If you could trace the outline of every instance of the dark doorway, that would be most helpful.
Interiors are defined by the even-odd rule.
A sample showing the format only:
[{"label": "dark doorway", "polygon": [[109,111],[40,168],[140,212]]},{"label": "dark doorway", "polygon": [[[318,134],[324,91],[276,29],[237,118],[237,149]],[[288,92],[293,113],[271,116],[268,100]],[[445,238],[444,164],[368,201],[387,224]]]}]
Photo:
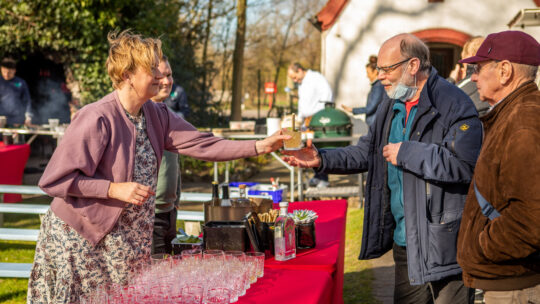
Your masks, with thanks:
[{"label": "dark doorway", "polygon": [[69,103],[71,99],[71,95],[66,86],[65,78],[63,68],[61,64],[57,64],[40,54],[33,54],[24,59],[19,60],[17,67],[17,75],[25,80],[28,84],[32,100],[34,115],[32,122],[35,124],[46,124],[49,118],[56,118],[60,119],[60,123],[70,123],[70,114]]},{"label": "dark doorway", "polygon": [[447,43],[432,43],[428,42],[427,44],[430,50],[430,58],[432,65],[438,70],[440,77],[447,78],[452,70],[454,69],[455,65],[460,58],[462,48],[456,45],[451,44]]}]

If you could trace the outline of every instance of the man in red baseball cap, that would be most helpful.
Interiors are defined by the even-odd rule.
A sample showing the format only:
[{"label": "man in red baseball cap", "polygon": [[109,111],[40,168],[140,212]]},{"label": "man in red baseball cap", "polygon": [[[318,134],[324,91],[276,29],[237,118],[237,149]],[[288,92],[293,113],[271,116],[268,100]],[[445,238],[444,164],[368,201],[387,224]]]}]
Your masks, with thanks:
[{"label": "man in red baseball cap", "polygon": [[459,61],[463,63],[476,64],[472,79],[477,85],[480,98],[491,105],[491,109],[482,119],[485,133],[483,146],[476,165],[473,181],[469,189],[458,238],[458,261],[463,270],[463,280],[466,286],[485,290],[485,303],[539,303],[540,295],[540,146],[540,93],[534,81],[540,64],[540,45],[532,36],[520,31],[506,31],[488,35],[474,56]]}]

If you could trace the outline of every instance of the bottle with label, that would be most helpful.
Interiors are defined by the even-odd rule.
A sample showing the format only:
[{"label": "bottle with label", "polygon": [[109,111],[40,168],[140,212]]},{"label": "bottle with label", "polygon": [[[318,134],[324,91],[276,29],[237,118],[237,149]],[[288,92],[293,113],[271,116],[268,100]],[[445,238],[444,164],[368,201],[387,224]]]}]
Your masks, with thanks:
[{"label": "bottle with label", "polygon": [[218,182],[214,181],[212,183],[212,196],[211,205],[214,206],[220,206],[221,203],[219,197],[219,186]]},{"label": "bottle with label", "polygon": [[296,257],[296,249],[295,226],[294,220],[288,213],[288,202],[280,202],[279,205],[280,209],[280,213],[275,223],[274,230],[274,253],[276,261],[285,261]]},{"label": "bottle with label", "polygon": [[228,184],[224,184],[226,185],[222,185],[222,193],[221,206],[224,207],[231,207],[231,201],[229,197],[229,188]]},{"label": "bottle with label", "polygon": [[240,186],[239,184],[239,198],[233,201],[235,207],[251,207],[251,202],[247,197],[246,190],[246,186],[245,184],[241,184]]}]

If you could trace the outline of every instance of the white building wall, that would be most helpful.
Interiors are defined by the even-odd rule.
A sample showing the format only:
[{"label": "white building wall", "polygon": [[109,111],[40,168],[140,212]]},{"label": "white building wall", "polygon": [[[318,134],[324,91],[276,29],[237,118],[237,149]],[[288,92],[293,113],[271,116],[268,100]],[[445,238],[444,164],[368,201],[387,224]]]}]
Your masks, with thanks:
[{"label": "white building wall", "polygon": [[[336,104],[344,104],[356,107],[365,106],[366,98],[370,88],[370,84],[365,72],[365,66],[370,55],[376,55],[381,44],[390,37],[403,32],[413,32],[435,28],[447,28],[463,32],[472,35],[481,35],[485,36],[490,33],[508,30],[507,23],[522,9],[536,7],[533,0],[448,0],[438,3],[428,3],[428,0],[350,0],[333,27],[324,33],[323,38],[321,69],[333,88]],[[523,30],[540,40],[540,26],[538,27],[528,27]]]}]

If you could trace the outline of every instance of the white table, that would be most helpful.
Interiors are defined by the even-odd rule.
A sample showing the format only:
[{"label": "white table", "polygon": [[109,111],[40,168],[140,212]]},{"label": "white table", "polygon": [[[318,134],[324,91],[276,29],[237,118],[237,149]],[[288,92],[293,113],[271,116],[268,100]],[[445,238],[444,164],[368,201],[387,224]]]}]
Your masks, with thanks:
[{"label": "white table", "polygon": [[25,142],[30,145],[35,139],[39,135],[47,135],[57,139],[57,143],[59,143],[61,139],[64,134],[64,129],[52,130],[41,128],[0,128],[0,133],[8,133],[24,135],[33,135]]}]

